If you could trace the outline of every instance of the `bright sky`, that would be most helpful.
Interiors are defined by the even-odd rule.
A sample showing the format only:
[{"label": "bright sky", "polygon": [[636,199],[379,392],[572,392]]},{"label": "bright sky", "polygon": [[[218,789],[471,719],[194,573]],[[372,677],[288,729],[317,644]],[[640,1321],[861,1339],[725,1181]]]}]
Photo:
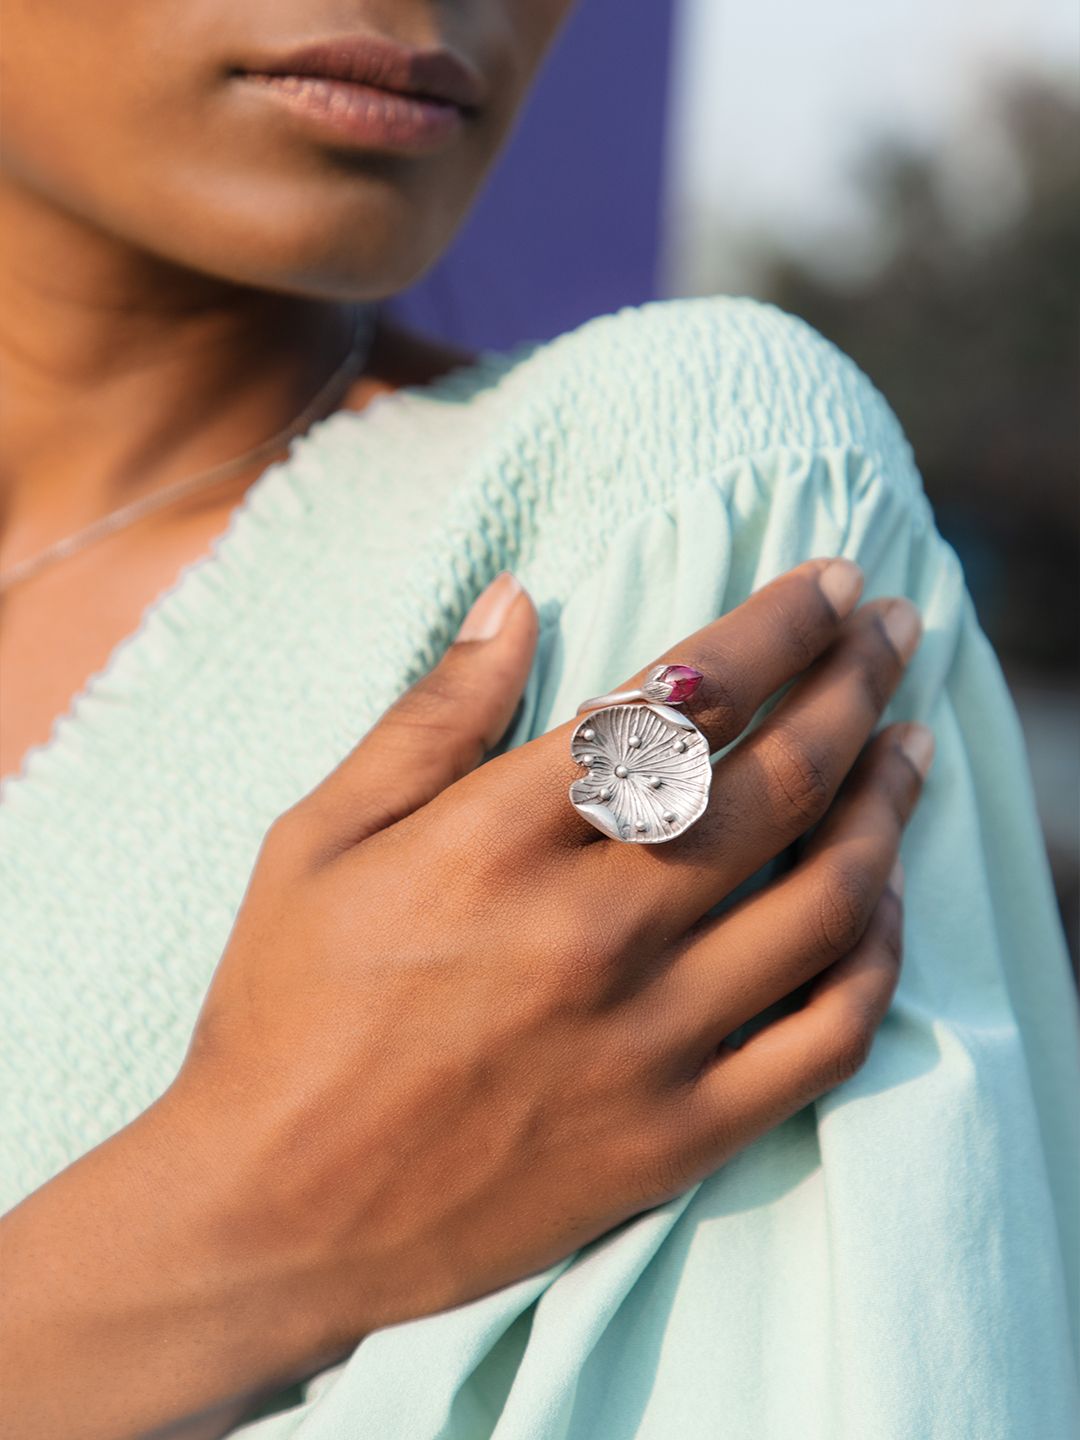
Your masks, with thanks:
[{"label": "bright sky", "polygon": [[[709,207],[739,231],[758,228],[789,234],[798,247],[820,251],[858,223],[858,207],[844,173],[863,140],[882,132],[898,132],[935,147],[968,116],[996,71],[1024,68],[1051,69],[1067,83],[1080,84],[1080,6],[1073,0],[787,0],[682,0],[676,29],[671,181],[672,215]],[[693,268],[693,255],[674,237],[670,263],[674,290]]]}]

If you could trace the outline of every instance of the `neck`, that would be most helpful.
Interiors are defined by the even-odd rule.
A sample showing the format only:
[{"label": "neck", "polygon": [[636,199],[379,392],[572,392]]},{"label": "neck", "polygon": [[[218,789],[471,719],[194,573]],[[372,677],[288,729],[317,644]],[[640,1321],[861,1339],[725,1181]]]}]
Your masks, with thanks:
[{"label": "neck", "polygon": [[346,355],[352,323],[347,306],[261,291],[186,272],[95,231],[0,179],[0,569],[142,494],[249,449],[290,424]]}]

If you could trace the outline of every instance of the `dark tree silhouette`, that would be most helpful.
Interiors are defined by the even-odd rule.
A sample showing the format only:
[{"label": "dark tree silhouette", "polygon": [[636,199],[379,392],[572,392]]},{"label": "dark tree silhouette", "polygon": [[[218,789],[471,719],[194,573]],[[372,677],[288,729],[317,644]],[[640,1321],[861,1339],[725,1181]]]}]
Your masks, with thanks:
[{"label": "dark tree silhouette", "polygon": [[889,260],[873,278],[845,285],[827,281],[806,265],[778,252],[765,280],[766,295],[819,328],[856,359],[889,398],[910,438],[941,528],[961,554],[980,618],[1007,665],[1061,672],[1076,665],[1080,614],[1077,580],[1078,528],[1077,320],[1080,246],[1080,105],[1062,92],[1026,79],[1004,87],[995,102],[1019,163],[1027,204],[1011,224],[978,230],[958,226],[944,198],[944,180],[936,157],[881,141],[866,149],[857,175],[878,222],[889,238]]}]

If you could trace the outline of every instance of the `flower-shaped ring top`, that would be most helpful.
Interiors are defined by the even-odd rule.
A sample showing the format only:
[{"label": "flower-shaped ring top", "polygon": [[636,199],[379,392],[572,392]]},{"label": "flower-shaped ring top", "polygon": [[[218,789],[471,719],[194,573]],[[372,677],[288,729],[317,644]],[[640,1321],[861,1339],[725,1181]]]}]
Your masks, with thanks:
[{"label": "flower-shaped ring top", "polygon": [[700,671],[681,665],[657,666],[640,690],[617,692],[584,702],[578,709],[590,711],[571,734],[571,754],[588,773],[571,784],[569,798],[580,814],[609,838],[636,843],[659,843],[675,838],[701,817],[707,805],[712,774],[709,746],[705,735],[676,707],[692,697],[703,677]]}]

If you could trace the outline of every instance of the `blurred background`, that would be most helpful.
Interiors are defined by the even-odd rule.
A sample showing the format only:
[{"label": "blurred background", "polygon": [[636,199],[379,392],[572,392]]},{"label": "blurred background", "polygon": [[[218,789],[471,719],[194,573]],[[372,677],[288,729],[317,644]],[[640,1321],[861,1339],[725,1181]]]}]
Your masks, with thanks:
[{"label": "blurred background", "polygon": [[960,554],[981,622],[998,651],[1024,725],[1040,811],[1065,926],[1077,965],[1080,904],[1080,353],[1080,7],[1073,0],[783,0],[579,0],[479,201],[446,257],[389,308],[406,324],[478,351],[551,337],[600,313],[655,298],[724,292],[771,300],[810,322],[854,358],[889,399],[909,435],[940,529]]}]

